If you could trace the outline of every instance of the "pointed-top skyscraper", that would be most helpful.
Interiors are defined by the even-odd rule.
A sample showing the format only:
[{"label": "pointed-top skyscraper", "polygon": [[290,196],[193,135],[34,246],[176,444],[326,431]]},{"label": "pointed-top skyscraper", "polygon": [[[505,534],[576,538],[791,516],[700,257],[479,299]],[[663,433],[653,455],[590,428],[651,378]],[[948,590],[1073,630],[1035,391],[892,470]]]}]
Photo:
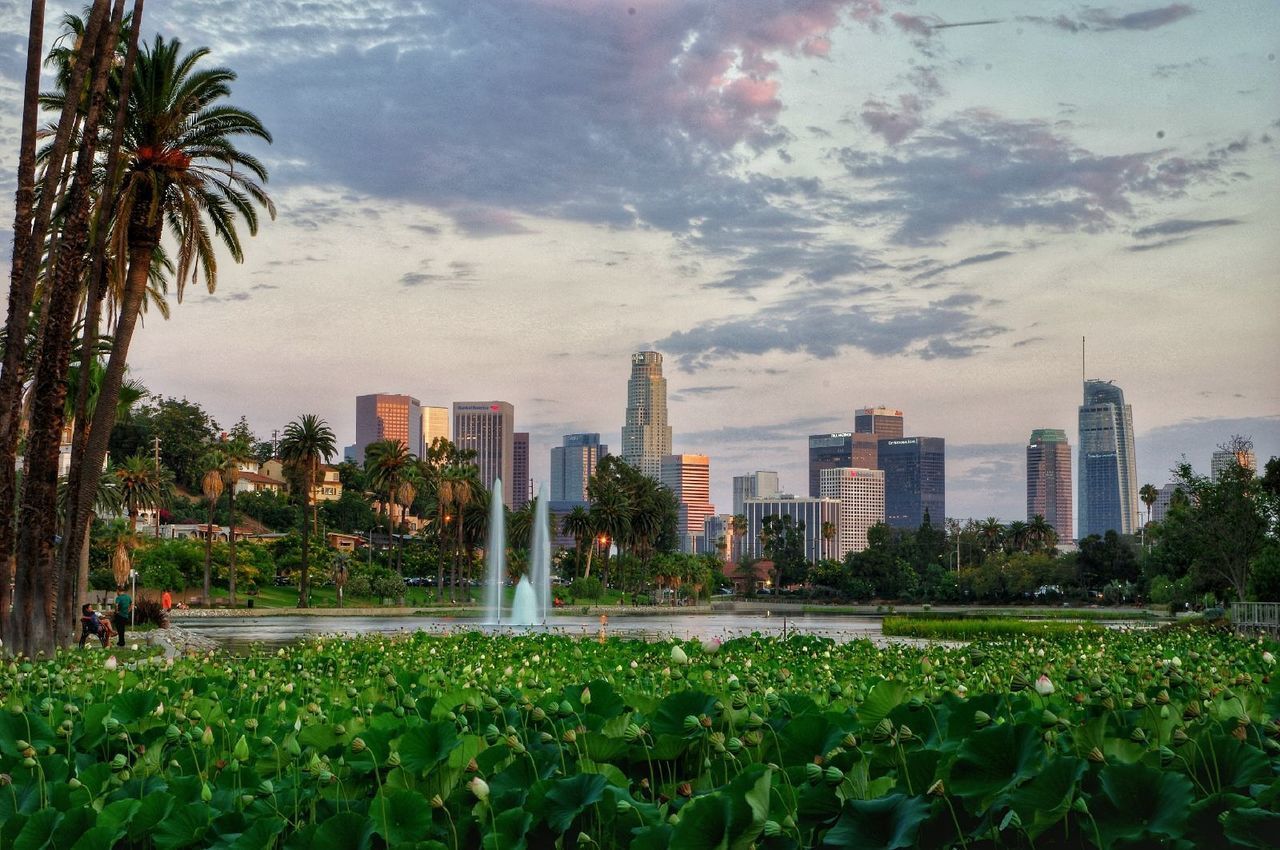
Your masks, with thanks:
[{"label": "pointed-top skyscraper", "polygon": [[628,383],[627,405],[625,423],[622,429],[622,459],[656,481],[660,480],[662,457],[671,454],[672,431],[667,421],[667,401],[666,382],[662,372],[662,355],[651,350],[633,353],[631,360],[631,373]]},{"label": "pointed-top skyscraper", "polygon": [[1138,493],[1132,407],[1125,403],[1123,391],[1111,381],[1085,380],[1083,404],[1079,407],[1078,520],[1078,539],[1112,530],[1122,534],[1134,534],[1139,528]]}]

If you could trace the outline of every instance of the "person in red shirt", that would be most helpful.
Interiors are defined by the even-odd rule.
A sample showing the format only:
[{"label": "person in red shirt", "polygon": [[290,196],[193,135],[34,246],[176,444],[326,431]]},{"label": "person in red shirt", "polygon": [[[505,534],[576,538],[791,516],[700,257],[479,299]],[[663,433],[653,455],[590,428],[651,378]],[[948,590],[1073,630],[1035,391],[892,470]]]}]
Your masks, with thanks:
[{"label": "person in red shirt", "polygon": [[172,607],[172,597],[170,592],[167,588],[162,595],[161,602],[164,612],[168,613]]}]

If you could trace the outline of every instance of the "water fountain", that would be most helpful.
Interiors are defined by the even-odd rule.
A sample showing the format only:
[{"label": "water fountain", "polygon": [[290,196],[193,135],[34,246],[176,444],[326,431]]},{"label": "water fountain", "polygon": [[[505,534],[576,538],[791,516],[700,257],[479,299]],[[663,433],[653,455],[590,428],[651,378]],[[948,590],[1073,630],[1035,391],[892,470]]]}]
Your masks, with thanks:
[{"label": "water fountain", "polygon": [[486,610],[486,623],[498,626],[501,622],[502,599],[505,582],[505,517],[501,495],[503,491],[501,479],[495,479],[492,492],[486,552],[487,582],[485,598]]},{"label": "water fountain", "polygon": [[487,562],[486,622],[493,625],[528,626],[545,625],[551,604],[550,579],[550,557],[551,553],[548,496],[546,485],[541,488],[535,507],[530,549],[529,568],[516,585],[514,600],[509,616],[502,617],[502,592],[505,582],[505,549],[504,518],[502,506],[502,486],[499,480],[494,482],[491,502]]}]

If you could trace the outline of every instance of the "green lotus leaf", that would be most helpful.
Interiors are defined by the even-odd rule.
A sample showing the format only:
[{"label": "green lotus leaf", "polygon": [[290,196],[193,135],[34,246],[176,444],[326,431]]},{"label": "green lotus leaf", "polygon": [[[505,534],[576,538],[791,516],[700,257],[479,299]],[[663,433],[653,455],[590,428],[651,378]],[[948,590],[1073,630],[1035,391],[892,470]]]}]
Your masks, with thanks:
[{"label": "green lotus leaf", "polygon": [[1090,806],[1105,846],[1113,846],[1116,840],[1136,840],[1146,838],[1173,840],[1183,837],[1194,793],[1192,781],[1182,774],[1164,771],[1141,764],[1109,764],[1099,772],[1100,794]]},{"label": "green lotus leaf", "polygon": [[373,820],[375,831],[392,846],[422,838],[432,825],[432,814],[421,795],[405,790],[383,788],[369,803],[369,815]]},{"label": "green lotus leaf", "polygon": [[310,850],[368,850],[372,845],[372,838],[375,827],[374,822],[369,817],[352,812],[342,812],[331,817],[319,824],[310,842]]},{"label": "green lotus leaf", "polygon": [[1013,810],[1017,812],[1028,835],[1033,839],[1061,820],[1069,810],[1080,778],[1085,772],[1087,764],[1084,760],[1064,756],[1050,761],[1037,776],[1011,793],[1010,802]]},{"label": "green lotus leaf", "polygon": [[1223,824],[1223,834],[1235,846],[1243,848],[1280,848],[1280,813],[1259,808],[1240,808],[1228,813]]},{"label": "green lotus leaf", "polygon": [[858,708],[858,716],[861,723],[867,729],[872,728],[884,718],[896,707],[906,700],[909,689],[905,682],[896,679],[879,681],[871,690]]},{"label": "green lotus leaf", "polygon": [[154,845],[161,850],[176,850],[191,846],[201,841],[208,829],[213,813],[209,806],[199,803],[194,803],[177,807],[163,820],[157,824],[150,834]]},{"label": "green lotus leaf", "polygon": [[654,733],[685,737],[684,718],[691,715],[696,716],[714,713],[716,698],[697,690],[684,690],[671,695],[662,700],[652,717],[651,722]]},{"label": "green lotus leaf", "polygon": [[460,743],[456,729],[450,721],[437,721],[408,731],[399,739],[398,748],[401,765],[411,772],[421,774],[439,765],[447,759]]},{"label": "green lotus leaf", "polygon": [[760,836],[769,812],[771,773],[765,766],[757,764],[749,767],[720,790],[694,799],[680,811],[680,818],[671,836],[670,850],[747,850]]},{"label": "green lotus leaf", "polygon": [[[588,807],[600,800],[607,782],[605,775],[589,773],[580,773],[573,776],[552,782],[544,794],[540,814],[552,831],[559,834],[567,831],[578,816]],[[531,794],[530,809],[536,811]]]},{"label": "green lotus leaf", "polygon": [[840,848],[858,848],[862,850],[896,850],[915,846],[917,833],[930,815],[931,805],[927,797],[911,797],[901,794],[895,794],[871,800],[850,800],[845,803],[838,821],[824,836],[824,846]]},{"label": "green lotus leaf", "polygon": [[1045,760],[1045,753],[1038,728],[1030,725],[1005,723],[976,732],[967,738],[959,749],[951,773],[950,791],[970,803],[976,815],[984,812],[999,795],[1038,774]]},{"label": "green lotus leaf", "polygon": [[482,846],[487,850],[524,850],[527,846],[526,835],[533,822],[533,815],[522,809],[510,809],[498,814],[494,819],[494,828],[484,834]]}]

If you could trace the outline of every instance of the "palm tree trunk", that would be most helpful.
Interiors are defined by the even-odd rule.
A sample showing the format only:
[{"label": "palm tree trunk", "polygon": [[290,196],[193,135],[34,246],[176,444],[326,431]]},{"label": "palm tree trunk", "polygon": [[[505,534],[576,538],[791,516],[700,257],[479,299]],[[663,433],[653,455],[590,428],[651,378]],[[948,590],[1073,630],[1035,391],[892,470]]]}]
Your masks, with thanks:
[{"label": "palm tree trunk", "polygon": [[236,603],[236,570],[235,547],[235,512],[234,503],[235,483],[234,480],[228,488],[230,518],[228,539],[229,547],[229,605],[234,607]]},{"label": "palm tree trunk", "polygon": [[[36,140],[39,123],[39,94],[45,0],[32,0],[29,30],[23,112],[15,202],[15,220],[3,363],[0,367],[0,634],[10,640],[11,577],[15,578],[16,506],[17,494],[15,465],[22,391],[25,378],[26,343],[40,262],[55,196],[55,183],[68,149],[77,113],[78,99],[67,97],[53,140],[39,206],[35,202],[35,174]],[[67,91],[80,91],[89,68],[92,50],[81,51],[72,67]],[[106,3],[95,4],[86,24],[86,43],[92,43],[105,19]]]},{"label": "palm tree trunk", "polygon": [[309,467],[304,482],[304,502],[302,514],[302,561],[299,588],[299,600],[296,607],[303,608],[309,607],[309,543],[311,530],[308,526],[306,514],[307,500],[311,499],[314,485],[314,475]]},{"label": "palm tree trunk", "polygon": [[[86,299],[80,358],[82,372],[86,375],[98,342],[100,317],[108,284],[106,237],[119,183],[119,161],[145,0],[134,0],[133,12],[106,164],[107,179],[96,209],[90,283]],[[69,574],[87,552],[97,481],[101,464],[90,469],[83,464],[92,412],[88,410],[89,381],[82,379],[79,384],[73,421],[74,429],[67,486],[68,495],[61,569],[64,575]],[[73,597],[66,593],[60,594],[59,610],[63,643],[69,644],[73,637],[77,603],[84,590],[77,581],[77,595]],[[83,537],[75,532],[81,525],[85,530]],[[114,425],[115,408],[112,404],[112,420]],[[88,479],[88,487],[81,482]]]},{"label": "palm tree trunk", "polygon": [[66,380],[88,239],[93,159],[96,149],[98,120],[104,105],[108,72],[124,1],[118,0],[110,26],[102,27],[102,19],[109,5],[105,0],[94,7],[99,24],[92,38],[85,37],[83,53],[93,53],[93,80],[73,179],[64,202],[65,218],[51,280],[46,280],[43,335],[37,352],[32,393],[32,413],[16,554],[17,579],[14,591],[14,606],[23,612],[25,622],[15,618],[10,648],[34,657],[40,650],[52,655],[58,632],[56,617],[59,586],[71,578],[56,570],[54,539],[57,511],[58,458],[65,415]]},{"label": "palm tree trunk", "polygon": [[206,538],[203,592],[204,605],[207,609],[211,605],[212,583],[212,546],[213,538],[212,527],[215,519],[216,499],[209,499],[209,518],[206,533]]}]

